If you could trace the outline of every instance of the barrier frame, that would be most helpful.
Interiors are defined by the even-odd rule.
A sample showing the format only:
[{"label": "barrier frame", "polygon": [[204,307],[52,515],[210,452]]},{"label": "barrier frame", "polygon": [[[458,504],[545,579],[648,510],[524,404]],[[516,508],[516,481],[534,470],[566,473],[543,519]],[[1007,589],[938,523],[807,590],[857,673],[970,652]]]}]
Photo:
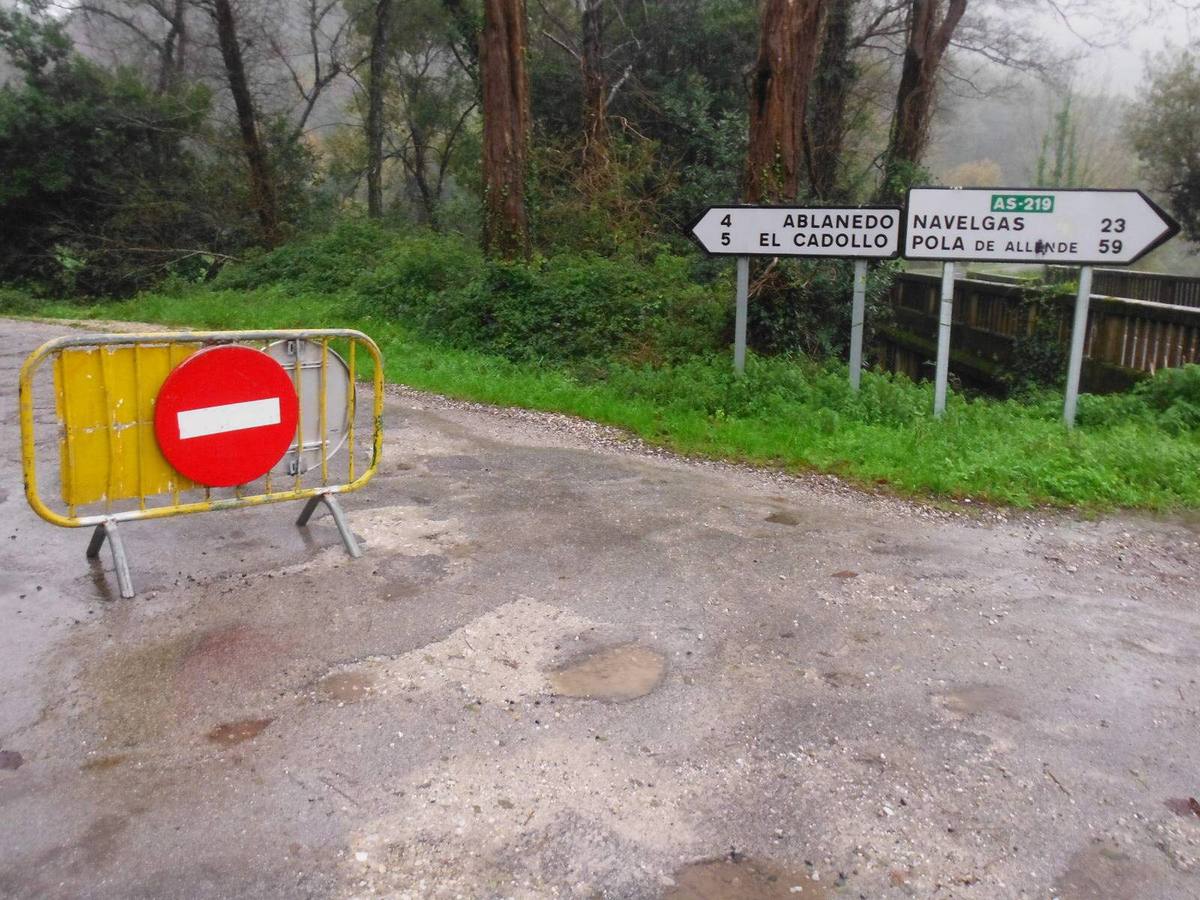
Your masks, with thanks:
[{"label": "barrier frame", "polygon": [[[383,362],[379,347],[366,334],[350,328],[261,330],[88,333],[58,337],[43,344],[26,357],[19,374],[19,409],[22,469],[26,497],[33,511],[48,522],[64,527],[91,527],[95,529],[85,555],[95,559],[107,538],[111,548],[121,596],[127,598],[134,596],[126,553],[118,529],[118,523],[163,518],[217,510],[238,509],[296,500],[307,500],[296,525],[304,527],[319,504],[327,506],[349,555],[355,559],[362,555],[336,496],[363,488],[377,472],[382,452]],[[265,490],[255,494],[243,494],[239,485],[233,497],[211,497],[211,487],[196,486],[206,494],[203,500],[180,502],[178,487],[171,492],[172,503],[147,507],[146,500],[165,492],[137,493],[138,508],[81,515],[67,502],[67,515],[55,510],[42,498],[38,488],[37,441],[34,399],[34,379],[45,362],[56,360],[64,350],[120,346],[188,344],[203,348],[274,341],[312,341],[322,346],[318,411],[321,423],[321,485],[302,486],[303,470],[282,478],[294,478],[291,489],[272,490],[270,472],[265,477]],[[347,440],[347,480],[328,484],[328,443],[325,429],[327,396],[325,385],[330,340],[349,341],[347,364],[350,376]],[[359,345],[367,351],[372,361],[372,413],[371,460],[365,471],[354,476],[355,420],[357,409],[355,355]],[[299,459],[306,447],[302,421],[298,421],[295,446]],[[293,374],[299,394],[301,364],[297,361]],[[60,415],[56,427],[66,429],[66,423]]]}]

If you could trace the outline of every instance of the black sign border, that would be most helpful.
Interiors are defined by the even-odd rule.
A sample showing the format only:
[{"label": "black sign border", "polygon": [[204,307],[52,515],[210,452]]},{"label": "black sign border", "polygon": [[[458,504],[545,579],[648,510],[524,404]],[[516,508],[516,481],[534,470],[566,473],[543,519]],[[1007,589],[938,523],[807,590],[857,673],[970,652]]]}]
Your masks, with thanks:
[{"label": "black sign border", "polygon": [[[903,206],[873,205],[860,206],[850,205],[826,205],[810,206],[794,204],[745,204],[731,203],[707,206],[687,225],[687,234],[709,258],[732,257],[773,257],[797,259],[856,260],[892,260],[901,258],[904,248],[907,211]],[[897,213],[898,227],[896,251],[890,255],[872,256],[854,256],[821,254],[811,255],[798,254],[729,252],[708,250],[695,233],[695,228],[710,211],[722,209],[756,209],[799,210],[846,210],[892,212]]]},{"label": "black sign border", "polygon": [[[1112,188],[1065,188],[1020,186],[1012,187],[955,187],[930,185],[926,186],[912,186],[906,191],[902,229],[902,254],[904,259],[923,262],[1001,264],[1088,266],[1099,267],[1119,267],[1132,265],[1177,235],[1181,229],[1180,223],[1140,189]],[[1077,259],[1048,257],[1033,260],[1026,258],[947,258],[936,256],[908,256],[907,239],[908,235],[907,222],[911,202],[910,198],[913,190],[964,191],[984,191],[1018,193],[1065,193],[1072,192],[1095,193],[1137,193],[1167,224],[1167,230],[1132,259],[1116,262],[1111,258],[1086,261]]]}]

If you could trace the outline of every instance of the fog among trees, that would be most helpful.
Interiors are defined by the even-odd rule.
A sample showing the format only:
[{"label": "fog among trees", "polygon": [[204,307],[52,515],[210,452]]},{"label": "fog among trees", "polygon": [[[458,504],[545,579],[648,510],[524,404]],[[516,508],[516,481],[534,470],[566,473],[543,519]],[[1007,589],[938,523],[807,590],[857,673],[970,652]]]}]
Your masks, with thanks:
[{"label": "fog among trees", "polygon": [[[61,0],[6,0],[0,19],[0,63],[5,81],[0,147],[9,182],[3,194],[4,275],[74,290],[127,292],[172,273],[198,278],[257,248],[272,247],[348,214],[468,234],[497,256],[522,258],[563,245],[613,256],[664,241],[683,246],[687,222],[705,205],[740,201],[896,201],[914,183],[1145,187],[1167,202],[1186,203],[1189,193],[1130,136],[1137,100],[1103,90],[1085,61],[1147,12],[1122,3],[1061,0],[655,0]],[[1155,263],[1187,267],[1187,254],[1176,251]],[[1088,36],[1064,48],[1063,33]],[[1164,2],[1174,15],[1189,5]]]}]

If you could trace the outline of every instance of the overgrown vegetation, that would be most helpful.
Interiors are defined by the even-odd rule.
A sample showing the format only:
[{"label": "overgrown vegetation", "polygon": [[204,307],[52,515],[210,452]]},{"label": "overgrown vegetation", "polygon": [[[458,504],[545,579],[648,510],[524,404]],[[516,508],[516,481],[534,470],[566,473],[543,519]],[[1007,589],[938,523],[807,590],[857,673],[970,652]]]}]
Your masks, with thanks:
[{"label": "overgrown vegetation", "polygon": [[400,237],[365,223],[346,223],[323,237],[296,243],[224,272],[210,287],[176,283],[128,301],[31,303],[26,293],[0,291],[0,311],[129,320],[213,328],[357,325],[383,345],[389,379],[463,398],[571,413],[628,429],[647,440],[687,453],[837,473],[862,484],[941,498],[967,497],[1021,506],[1042,504],[1163,509],[1200,506],[1200,366],[1162,372],[1126,395],[1081,397],[1080,427],[1070,432],[1061,425],[1061,394],[1031,391],[1022,402],[952,395],[945,419],[933,419],[931,388],[899,376],[866,372],[860,393],[849,391],[844,364],[792,354],[749,358],[744,377],[735,377],[725,352],[733,286],[725,279],[701,287],[690,277],[690,260],[663,250],[647,260],[561,255],[526,266],[486,261],[465,240],[422,233]]}]

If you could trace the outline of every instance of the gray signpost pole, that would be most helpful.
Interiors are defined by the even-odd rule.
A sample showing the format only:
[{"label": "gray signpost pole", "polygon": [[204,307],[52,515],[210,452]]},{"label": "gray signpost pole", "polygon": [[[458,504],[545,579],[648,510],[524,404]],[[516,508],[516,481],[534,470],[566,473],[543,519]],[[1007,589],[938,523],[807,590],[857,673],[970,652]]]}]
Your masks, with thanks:
[{"label": "gray signpost pole", "polygon": [[745,365],[749,276],[749,256],[738,256],[737,260],[736,277],[736,307],[734,357],[734,367],[736,372],[743,373]]},{"label": "gray signpost pole", "polygon": [[939,417],[944,413],[946,402],[954,288],[955,263],[948,261],[943,263],[943,270],[938,327],[938,342],[935,379],[934,415]]},{"label": "gray signpost pole", "polygon": [[1083,266],[1080,271],[1079,285],[1075,307],[1066,386],[1063,419],[1068,428],[1074,428],[1084,348],[1087,328],[1093,271],[1092,266]]},{"label": "gray signpost pole", "polygon": [[866,259],[857,259],[854,263],[854,273],[851,330],[851,339],[849,355],[849,378],[852,389],[856,391],[860,388],[862,360],[867,264]]}]

